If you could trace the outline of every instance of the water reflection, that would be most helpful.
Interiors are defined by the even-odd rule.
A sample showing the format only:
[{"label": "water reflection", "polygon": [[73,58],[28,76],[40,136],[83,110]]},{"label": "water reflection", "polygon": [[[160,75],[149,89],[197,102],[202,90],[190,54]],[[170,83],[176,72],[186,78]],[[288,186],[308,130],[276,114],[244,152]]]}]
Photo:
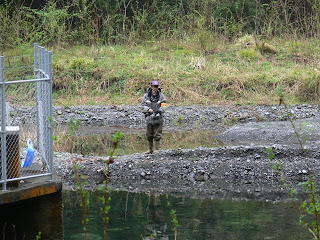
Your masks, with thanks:
[{"label": "water reflection", "polygon": [[[200,146],[205,147],[216,147],[224,145],[213,137],[217,133],[213,131],[179,131],[177,132],[164,132],[161,144],[161,149],[195,148]],[[102,133],[100,134],[96,131],[91,131],[88,128],[89,134],[83,135],[77,135],[73,137],[73,152],[86,155],[92,155],[107,156],[112,148],[113,145],[112,140],[113,133]],[[123,155],[140,152],[145,152],[147,149],[147,139],[146,141],[144,130],[140,129],[141,130],[133,133],[125,133],[123,141],[122,139],[116,153]],[[56,133],[58,136],[58,141],[55,141],[55,151],[62,152],[70,151],[70,139],[63,136],[67,133],[65,132]]]},{"label": "water reflection", "polygon": [[166,232],[167,232],[167,223],[164,215],[164,211],[162,207],[161,198],[160,200],[160,195],[156,194],[154,195],[148,195],[148,203],[146,209],[147,221],[146,228],[149,232],[149,236],[143,236],[142,238],[143,240],[147,240],[151,239],[151,235],[155,239],[167,240],[169,238]]},{"label": "water reflection", "polygon": [[[170,209],[175,209],[180,226],[178,229],[178,239],[190,240],[199,239],[207,240],[218,239],[224,240],[229,239],[245,240],[268,239],[286,240],[289,239],[311,239],[309,233],[298,223],[299,215],[291,203],[277,203],[257,201],[252,200],[248,201],[241,201],[209,199],[200,199],[184,197],[147,194],[143,193],[111,192],[111,209],[109,215],[110,219],[108,227],[108,237],[113,240],[118,239],[145,239],[159,239],[163,240],[174,239],[174,228],[170,214]],[[82,231],[82,211],[80,205],[80,200],[75,192],[67,191],[63,193],[64,209],[64,231],[65,239],[79,239],[83,236]],[[98,192],[92,192],[90,195],[90,204],[88,210],[88,215],[89,219],[88,226],[89,239],[103,239],[103,224],[102,217],[99,210],[101,206]],[[171,206],[166,205],[168,200]]]}]

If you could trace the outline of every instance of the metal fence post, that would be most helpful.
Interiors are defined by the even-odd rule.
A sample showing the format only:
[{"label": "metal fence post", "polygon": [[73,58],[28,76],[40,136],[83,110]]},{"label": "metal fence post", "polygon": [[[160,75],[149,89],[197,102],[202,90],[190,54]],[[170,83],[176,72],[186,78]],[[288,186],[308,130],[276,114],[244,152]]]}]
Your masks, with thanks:
[{"label": "metal fence post", "polygon": [[[43,104],[43,82],[36,82],[37,88],[37,116],[38,121],[37,125],[38,145],[38,150],[41,156],[45,159],[45,148],[44,143],[45,139],[44,130],[44,123],[43,118],[44,120],[45,115],[43,111],[44,107]],[[44,78],[43,73],[43,56],[42,51],[43,47],[37,45],[37,68],[38,66],[37,77],[38,79],[43,78]]]},{"label": "metal fence post", "polygon": [[53,112],[52,107],[53,109],[52,94],[52,52],[50,51],[48,51],[48,76],[50,80],[49,83],[49,122],[50,120],[49,127],[49,153],[50,169],[52,174],[51,176],[51,180],[53,180],[53,126],[52,128],[53,120]]},{"label": "metal fence post", "polygon": [[[34,43],[34,78],[36,79],[40,78],[39,73],[39,51],[38,49],[39,47],[37,43]],[[35,94],[36,102],[37,112],[39,108],[39,104],[40,90],[39,84],[37,81],[35,84]],[[39,133],[38,135],[39,129],[39,112],[36,116],[37,132],[37,141],[39,144]]]},{"label": "metal fence post", "polygon": [[[45,95],[44,93],[45,111],[44,125],[46,129],[45,130],[46,134],[45,135],[46,139],[45,140],[45,153],[48,166],[50,173],[51,171],[50,152],[50,126],[49,118],[50,114],[50,96],[49,92],[50,82],[50,78],[48,78],[48,81],[44,82],[44,86],[43,84]],[[43,70],[46,77],[48,77],[48,73],[49,67],[48,68],[49,60],[49,55],[47,50],[45,48],[44,50],[44,65]]]},{"label": "metal fence post", "polygon": [[7,178],[7,174],[6,167],[7,169],[6,162],[6,150],[7,152],[6,145],[6,107],[5,88],[4,69],[4,58],[2,55],[0,58],[0,74],[1,94],[1,150],[2,170],[2,179],[4,180],[3,185],[3,191],[6,191]]}]

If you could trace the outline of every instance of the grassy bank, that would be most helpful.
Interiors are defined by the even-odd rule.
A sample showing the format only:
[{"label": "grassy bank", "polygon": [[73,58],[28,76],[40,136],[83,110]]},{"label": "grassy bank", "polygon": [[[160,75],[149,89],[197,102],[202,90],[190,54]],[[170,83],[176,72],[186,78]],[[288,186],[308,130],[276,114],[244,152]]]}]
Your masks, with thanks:
[{"label": "grassy bank", "polygon": [[[84,46],[75,46],[67,48],[53,48],[53,74],[54,78],[53,91],[54,104],[64,105],[127,104],[139,104],[142,97],[151,80],[158,79],[170,103],[174,105],[180,105],[201,104],[205,105],[218,104],[279,104],[279,93],[285,96],[288,103],[318,103],[320,92],[320,39],[302,39],[298,40],[286,39],[272,39],[265,42],[258,41],[258,46],[252,36],[246,36],[230,41],[211,36],[194,35],[180,40],[150,41],[132,45],[108,45],[88,47]],[[268,49],[269,44],[275,48]],[[14,55],[11,50],[7,54]]]},{"label": "grassy bank", "polygon": [[181,41],[147,42],[143,44],[130,46],[105,46],[88,48],[79,46],[68,49],[54,49],[54,59],[53,63],[54,75],[54,100],[56,104],[138,104],[141,98],[152,79],[157,79],[161,81],[162,87],[171,104],[181,105],[196,104],[277,104],[279,100],[278,94],[281,90],[289,103],[317,103],[319,98],[320,68],[319,62],[320,56],[320,41],[315,39],[297,40],[274,39],[269,41],[278,51],[277,53],[262,52],[256,46],[252,38],[246,36],[231,42],[220,41],[219,39],[206,39],[202,41],[196,36]]},{"label": "grassy bank", "polygon": [[[75,1],[52,0],[38,1],[19,1],[10,0],[0,3],[0,52],[6,56],[26,55],[30,53],[29,57],[12,58],[6,61],[6,78],[17,79],[16,75],[29,77],[33,75],[32,60],[32,43],[37,42],[53,51],[54,103],[66,105],[82,104],[138,104],[151,80],[159,79],[170,103],[179,105],[200,104],[277,104],[281,95],[287,97],[287,103],[317,103],[320,94],[319,85],[320,26],[319,1],[261,1],[240,0],[228,1],[204,0],[183,0],[179,1],[161,0],[149,1],[145,0]],[[13,89],[12,94],[21,93],[20,100],[29,95],[25,91]],[[13,63],[18,59],[21,63]]]}]

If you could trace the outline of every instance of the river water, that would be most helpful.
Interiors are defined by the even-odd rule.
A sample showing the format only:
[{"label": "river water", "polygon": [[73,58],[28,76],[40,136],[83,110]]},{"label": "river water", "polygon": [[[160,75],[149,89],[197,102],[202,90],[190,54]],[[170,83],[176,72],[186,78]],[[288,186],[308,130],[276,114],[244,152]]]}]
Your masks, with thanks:
[{"label": "river water", "polygon": [[[150,239],[152,235],[161,240],[174,239],[175,233],[170,212],[174,209],[179,225],[177,232],[177,239],[192,240],[200,239],[205,240],[222,239],[252,240],[271,239],[282,240],[292,239],[311,239],[311,236],[305,228],[299,224],[299,215],[291,202],[279,202],[275,203],[262,201],[238,201],[230,199],[202,199],[200,195],[198,197],[155,195],[145,193],[111,192],[111,208],[109,213],[108,238],[112,240],[121,239],[143,240]],[[80,195],[72,191],[64,191],[63,196],[63,211],[64,233],[65,239],[83,239],[82,224],[82,209],[80,205]],[[90,202],[88,206],[88,239],[95,240],[104,239],[104,227],[100,209],[102,205],[99,199],[100,192],[89,192]]]}]

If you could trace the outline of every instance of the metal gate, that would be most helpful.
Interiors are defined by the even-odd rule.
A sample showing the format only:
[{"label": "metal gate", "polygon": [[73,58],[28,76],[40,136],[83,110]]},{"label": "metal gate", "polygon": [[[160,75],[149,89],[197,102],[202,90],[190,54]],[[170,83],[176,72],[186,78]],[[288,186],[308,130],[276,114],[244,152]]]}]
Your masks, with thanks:
[{"label": "metal gate", "polygon": [[[43,176],[51,176],[53,179],[53,153],[52,128],[52,53],[39,45],[34,44],[33,54],[7,57],[0,56],[0,103],[1,125],[0,172],[0,182],[3,190],[7,190],[7,185],[14,183],[19,184],[21,180]],[[22,71],[24,75],[23,79],[18,76]]]}]

